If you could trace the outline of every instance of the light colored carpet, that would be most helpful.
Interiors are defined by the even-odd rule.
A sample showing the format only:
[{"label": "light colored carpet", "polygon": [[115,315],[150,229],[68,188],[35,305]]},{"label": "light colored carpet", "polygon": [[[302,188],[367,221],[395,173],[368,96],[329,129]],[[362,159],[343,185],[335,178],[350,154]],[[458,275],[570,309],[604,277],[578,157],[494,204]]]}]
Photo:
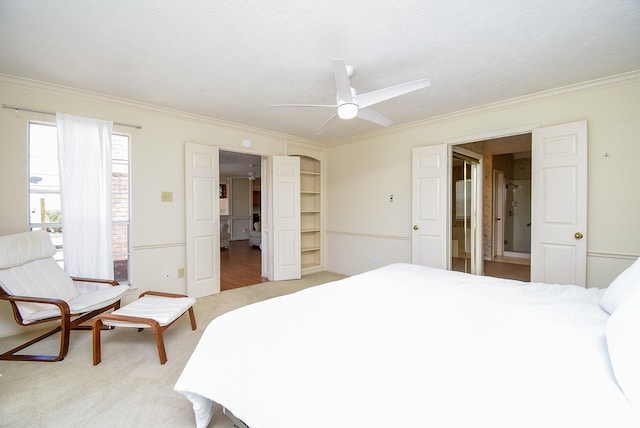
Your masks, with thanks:
[{"label": "light colored carpet", "polygon": [[[344,276],[327,272],[306,275],[300,280],[272,282],[226,291],[216,295],[200,298],[194,306],[198,328],[195,332],[190,329],[188,314],[163,333],[168,360],[165,365],[160,365],[152,331],[146,330],[139,332],[131,327],[102,332],[102,362],[96,366],[92,365],[91,331],[72,331],[69,351],[63,362],[49,363],[0,361],[0,427],[195,427],[194,413],[187,399],[172,389],[205,328],[211,320],[224,313],[242,306],[300,290],[312,286],[343,278]],[[38,352],[56,354],[60,335],[55,335],[28,349],[30,353]],[[217,406],[210,428],[232,428],[233,425]],[[29,339],[23,335],[0,339],[0,350],[7,350]],[[224,343],[220,343],[219,352],[235,352]]]}]

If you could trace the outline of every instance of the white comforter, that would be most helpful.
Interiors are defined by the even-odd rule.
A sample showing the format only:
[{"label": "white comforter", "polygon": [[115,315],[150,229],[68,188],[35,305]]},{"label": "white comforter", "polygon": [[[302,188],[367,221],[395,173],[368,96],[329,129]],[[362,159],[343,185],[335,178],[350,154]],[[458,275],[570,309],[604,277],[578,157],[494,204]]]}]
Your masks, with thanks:
[{"label": "white comforter", "polygon": [[198,427],[206,427],[211,418],[212,400],[223,405],[252,428],[403,427],[640,427],[638,416],[617,385],[610,366],[604,333],[608,315],[598,304],[600,290],[568,286],[536,284],[475,276],[405,264],[395,265],[244,307],[221,316],[210,323],[174,388],[193,402]]}]

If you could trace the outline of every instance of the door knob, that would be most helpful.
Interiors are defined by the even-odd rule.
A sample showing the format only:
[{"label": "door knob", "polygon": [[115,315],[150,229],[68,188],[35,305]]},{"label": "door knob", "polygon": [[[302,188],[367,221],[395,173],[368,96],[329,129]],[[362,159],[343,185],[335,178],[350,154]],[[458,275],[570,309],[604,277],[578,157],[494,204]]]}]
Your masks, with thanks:
[{"label": "door knob", "polygon": [[413,230],[419,230],[419,226],[418,225],[414,225],[413,228]]},{"label": "door knob", "polygon": [[583,234],[580,232],[576,232],[574,235],[575,238],[578,239],[578,240],[583,238]]}]

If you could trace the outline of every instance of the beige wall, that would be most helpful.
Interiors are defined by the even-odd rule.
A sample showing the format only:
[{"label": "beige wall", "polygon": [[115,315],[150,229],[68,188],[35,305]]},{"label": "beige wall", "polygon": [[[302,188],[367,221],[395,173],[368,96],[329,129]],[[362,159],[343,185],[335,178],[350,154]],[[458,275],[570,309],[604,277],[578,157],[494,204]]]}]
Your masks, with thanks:
[{"label": "beige wall", "polygon": [[[589,144],[588,163],[588,286],[605,286],[640,253],[640,234],[634,227],[640,208],[640,198],[636,189],[638,163],[640,156],[640,73],[624,76],[485,107],[407,126],[384,131],[330,146],[326,154],[327,196],[327,250],[326,268],[343,274],[354,274],[396,261],[411,261],[411,154],[412,148],[529,125],[549,126],[587,119]],[[394,202],[389,202],[389,194],[394,194]]]},{"label": "beige wall", "polygon": [[[136,294],[148,289],[177,292],[185,292],[185,281],[174,276],[165,282],[161,275],[166,270],[176,273],[177,269],[185,267],[184,151],[185,141],[218,146],[227,150],[263,155],[287,154],[289,144],[318,150],[316,145],[282,135],[260,131],[143,105],[54,86],[0,75],[0,99],[3,104],[15,105],[48,111],[56,111],[143,126],[141,130],[115,126],[114,131],[131,134],[132,232],[132,284],[137,287]],[[1,108],[0,113],[0,235],[22,232],[28,230],[27,125],[29,121],[55,122],[55,116]],[[0,337],[22,330],[13,322],[8,303],[0,302]],[[159,194],[164,191],[173,192],[173,203],[161,203]],[[241,145],[244,139],[250,139],[253,144],[249,151]]]},{"label": "beige wall", "polygon": [[[446,140],[532,124],[546,126],[581,120],[589,122],[589,172],[588,285],[604,286],[640,253],[640,234],[634,229],[640,201],[634,188],[640,145],[640,73],[613,82],[501,104],[381,132],[349,141],[336,142],[325,149],[310,142],[129,102],[34,82],[0,76],[0,100],[5,104],[62,112],[142,125],[142,130],[115,127],[117,132],[131,133],[133,252],[132,262],[133,284],[140,290],[152,289],[181,292],[185,289],[184,279],[162,280],[162,272],[184,267],[184,141],[220,146],[226,150],[245,151],[241,142],[248,137],[253,143],[250,153],[262,155],[312,152],[323,161],[323,224],[327,232],[323,241],[325,268],[339,273],[354,274],[393,262],[411,260],[411,149],[416,147],[441,143]],[[49,115],[0,109],[0,235],[27,231],[27,124],[29,120],[54,121]],[[2,302],[0,306],[0,337],[20,330],[11,319],[9,307]],[[160,203],[161,191],[173,191],[173,203]],[[394,202],[389,202],[389,194],[394,194]]]}]

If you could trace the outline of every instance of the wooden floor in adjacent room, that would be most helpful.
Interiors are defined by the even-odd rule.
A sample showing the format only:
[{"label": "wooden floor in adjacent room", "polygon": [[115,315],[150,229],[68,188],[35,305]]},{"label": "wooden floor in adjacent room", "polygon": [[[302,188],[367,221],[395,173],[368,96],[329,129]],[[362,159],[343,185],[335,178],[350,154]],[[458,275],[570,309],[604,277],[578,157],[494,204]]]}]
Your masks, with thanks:
[{"label": "wooden floor in adjacent room", "polygon": [[513,279],[528,282],[530,281],[530,265],[516,261],[510,261],[506,262],[502,261],[490,261],[484,260],[484,275],[489,276],[508,279]]},{"label": "wooden floor in adjacent room", "polygon": [[221,279],[220,281],[221,291],[237,288],[262,282],[269,282],[266,278],[261,278],[261,250],[257,247],[250,246],[248,240],[238,240],[230,242],[230,248],[220,250],[220,271]]},{"label": "wooden floor in adjacent room", "polygon": [[[526,282],[530,282],[530,260],[523,258],[513,258],[504,257],[500,258],[495,258],[494,261],[484,260],[484,275],[493,277],[518,280]],[[464,259],[460,258],[452,258],[452,270],[464,272],[471,268],[467,264],[471,262],[467,259],[466,264]]]},{"label": "wooden floor in adjacent room", "polygon": [[[220,250],[221,291],[269,281],[261,276],[261,252],[259,248],[250,246],[248,240],[230,241],[230,248]],[[484,261],[484,275],[488,276],[526,281],[530,281],[530,268],[528,259],[508,258],[503,258],[492,261]],[[463,259],[453,259],[453,270],[464,271]]]},{"label": "wooden floor in adjacent room", "polygon": [[501,257],[495,256],[493,261],[484,260],[484,275],[489,276],[509,279],[513,279],[528,282],[530,281],[530,259],[523,257]]}]

